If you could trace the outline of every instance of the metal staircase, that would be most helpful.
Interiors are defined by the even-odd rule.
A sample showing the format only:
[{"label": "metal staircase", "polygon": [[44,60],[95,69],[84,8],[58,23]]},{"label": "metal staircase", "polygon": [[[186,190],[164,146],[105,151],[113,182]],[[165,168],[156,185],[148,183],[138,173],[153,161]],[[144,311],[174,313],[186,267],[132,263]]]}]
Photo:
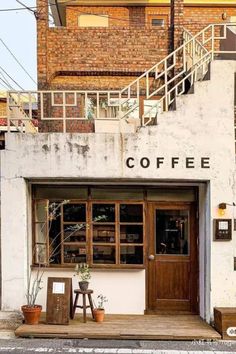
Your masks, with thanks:
[{"label": "metal staircase", "polygon": [[[231,59],[236,59],[236,52],[227,47],[227,39],[229,32],[234,34],[236,39],[235,29],[236,23],[221,23],[219,24],[211,24],[198,33],[193,35],[185,29],[183,33],[183,44],[123,89],[119,91],[50,91],[20,92],[8,92],[8,124],[21,121],[26,131],[34,128],[29,125],[32,118],[32,109],[30,105],[33,101],[37,101],[41,120],[53,121],[58,120],[62,122],[62,131],[67,132],[67,122],[75,120],[94,120],[96,133],[96,124],[100,123],[106,133],[106,125],[109,121],[110,126],[117,126],[118,131],[129,131],[128,127],[133,127],[135,132],[138,128],[157,124],[158,115],[166,111],[174,109],[177,97],[188,92],[193,87],[195,82],[203,80],[208,72],[211,61],[215,59],[223,59],[225,55],[235,56]],[[29,102],[29,115],[25,112],[22,102],[22,97]],[[17,100],[11,98],[17,96]]]}]

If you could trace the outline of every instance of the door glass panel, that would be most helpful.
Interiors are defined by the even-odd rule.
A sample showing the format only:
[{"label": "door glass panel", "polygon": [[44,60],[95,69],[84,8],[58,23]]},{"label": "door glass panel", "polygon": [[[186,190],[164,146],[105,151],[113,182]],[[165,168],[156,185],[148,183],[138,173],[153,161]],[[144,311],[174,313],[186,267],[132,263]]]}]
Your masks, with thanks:
[{"label": "door glass panel", "polygon": [[155,214],[156,224],[156,254],[164,254],[185,255],[189,255],[189,214],[188,210],[159,210],[157,209]]}]

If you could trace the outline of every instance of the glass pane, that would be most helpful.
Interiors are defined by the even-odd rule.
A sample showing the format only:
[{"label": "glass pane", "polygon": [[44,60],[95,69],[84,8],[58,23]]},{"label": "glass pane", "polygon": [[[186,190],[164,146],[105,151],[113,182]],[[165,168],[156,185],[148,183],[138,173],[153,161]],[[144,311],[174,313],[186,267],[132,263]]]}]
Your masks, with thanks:
[{"label": "glass pane", "polygon": [[47,251],[46,244],[36,244],[35,255],[35,262],[38,264],[46,264],[47,262]]},{"label": "glass pane", "polygon": [[143,222],[143,205],[141,204],[121,204],[120,207],[120,222]]},{"label": "glass pane", "polygon": [[50,221],[49,230],[49,262],[52,264],[60,264],[61,262],[61,218],[59,217],[55,219]]},{"label": "glass pane", "polygon": [[93,249],[93,263],[96,264],[115,264],[116,262],[115,250],[115,246],[94,246]]},{"label": "glass pane", "polygon": [[189,214],[187,210],[156,210],[156,254],[180,254],[187,255],[189,252]]},{"label": "glass pane", "polygon": [[152,26],[159,26],[163,27],[164,25],[164,19],[159,19],[153,18],[152,21]]},{"label": "glass pane", "polygon": [[123,264],[143,264],[143,246],[121,246],[120,257],[120,263]]},{"label": "glass pane", "polygon": [[46,233],[47,227],[46,223],[36,223],[35,226],[35,239],[36,243],[46,243]]},{"label": "glass pane", "polygon": [[64,212],[64,221],[67,222],[86,222],[86,205],[84,204],[67,204],[63,206]]},{"label": "glass pane", "polygon": [[115,241],[115,225],[93,225],[93,240],[94,242],[109,243],[114,243]]},{"label": "glass pane", "polygon": [[64,225],[64,241],[67,242],[85,242],[86,240],[86,224],[82,224],[82,223],[80,224],[68,224]]},{"label": "glass pane", "polygon": [[47,220],[47,201],[37,201],[35,207],[35,221],[38,222],[46,222]]},{"label": "glass pane", "polygon": [[64,245],[64,263],[85,263],[87,262],[86,253],[86,246],[84,245],[79,246],[77,245]]},{"label": "glass pane", "polygon": [[115,204],[93,204],[92,208],[93,216],[93,221],[96,222],[115,222]]},{"label": "glass pane", "polygon": [[120,228],[120,242],[123,243],[142,243],[143,241],[143,226],[141,225],[121,225]]}]

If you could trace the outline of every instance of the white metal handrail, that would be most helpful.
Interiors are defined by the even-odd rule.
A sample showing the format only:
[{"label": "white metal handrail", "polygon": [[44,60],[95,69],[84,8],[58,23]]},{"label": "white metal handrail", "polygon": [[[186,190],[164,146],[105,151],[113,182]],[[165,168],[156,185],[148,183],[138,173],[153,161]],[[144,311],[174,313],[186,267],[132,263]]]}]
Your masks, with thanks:
[{"label": "white metal handrail", "polygon": [[[200,32],[193,36],[188,31],[184,30],[184,43],[172,53],[170,54],[154,67],[152,69],[156,70],[159,65],[164,62],[165,72],[158,75],[164,77],[164,83],[151,94],[147,98],[149,99],[155,95],[161,96],[158,101],[154,103],[152,107],[142,116],[142,125],[148,125],[152,120],[156,118],[158,114],[168,110],[177,97],[185,92],[185,90],[177,91],[181,84],[183,89],[188,79],[191,87],[195,81],[202,80],[206,74],[208,70],[209,63],[215,58],[215,54],[224,53],[222,54],[236,53],[235,51],[224,51],[220,50],[220,40],[226,39],[227,35],[227,29],[236,25],[233,23],[228,24],[221,24],[209,25]],[[171,60],[171,63],[168,67],[168,60]],[[177,57],[181,58],[177,63]],[[173,68],[177,73],[173,72]],[[174,69],[172,62],[174,62]],[[173,74],[171,75],[171,69]]]},{"label": "white metal handrail", "polygon": [[[185,85],[187,80],[191,87],[195,81],[202,80],[208,71],[209,63],[220,53],[236,53],[235,51],[225,51],[220,49],[220,41],[227,38],[227,32],[234,23],[223,23],[221,24],[211,24],[195,35],[191,35],[189,31],[185,30],[183,34],[183,44],[178,48],[156,64],[120,91],[48,91],[18,92],[14,91],[8,92],[8,127],[12,124],[26,124],[32,120],[33,104],[37,103],[41,120],[61,121],[63,133],[67,131],[67,122],[77,120],[117,120],[133,118],[139,120],[139,125],[144,126],[152,123],[156,120],[158,115],[164,111],[168,111],[177,97],[185,92]],[[140,118],[141,108],[142,104],[144,112]],[[24,108],[26,101],[28,104],[28,109]]]}]

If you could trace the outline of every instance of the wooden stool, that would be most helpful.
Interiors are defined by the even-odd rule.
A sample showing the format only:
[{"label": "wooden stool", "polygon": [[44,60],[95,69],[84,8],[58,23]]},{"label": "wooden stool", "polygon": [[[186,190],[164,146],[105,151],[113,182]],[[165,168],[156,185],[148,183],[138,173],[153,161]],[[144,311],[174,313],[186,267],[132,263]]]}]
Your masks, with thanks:
[{"label": "wooden stool", "polygon": [[[88,290],[84,291],[79,289],[74,290],[75,295],[76,293],[74,304],[73,303],[72,319],[73,319],[75,314],[76,308],[82,308],[83,310],[83,322],[86,323],[86,309],[89,308],[91,309],[92,316],[94,319],[94,315],[93,310],[94,309],[91,295],[93,292],[93,290]],[[79,298],[80,293],[83,297],[83,305],[81,306],[77,305]],[[86,303],[86,295],[88,296],[89,304],[87,307]]]}]

